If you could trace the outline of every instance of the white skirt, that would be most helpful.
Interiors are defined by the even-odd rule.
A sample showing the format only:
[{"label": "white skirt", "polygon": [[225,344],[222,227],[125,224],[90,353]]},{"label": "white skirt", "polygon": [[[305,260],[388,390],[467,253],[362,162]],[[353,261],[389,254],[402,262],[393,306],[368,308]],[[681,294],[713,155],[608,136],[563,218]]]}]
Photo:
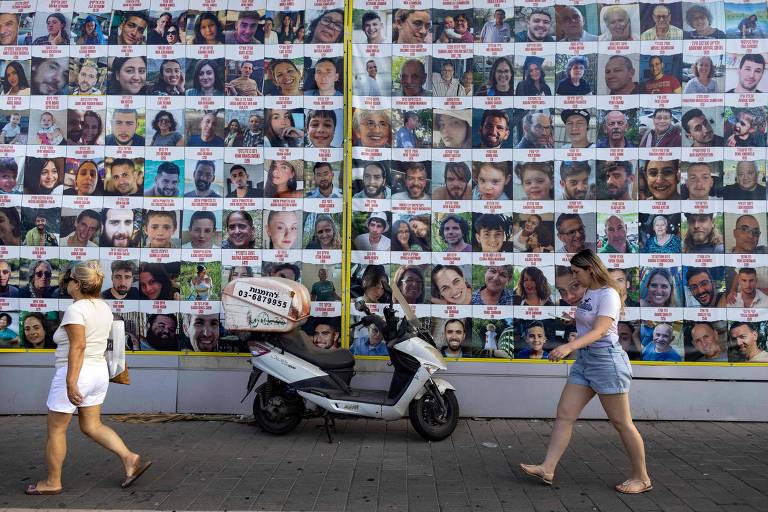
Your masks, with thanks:
[{"label": "white skirt", "polygon": [[[102,365],[83,365],[78,378],[78,387],[84,401],[78,407],[85,407],[103,404],[107,392],[109,381],[109,375],[106,363]],[[74,414],[78,406],[73,405],[69,400],[67,393],[66,379],[67,373],[67,366],[57,368],[52,381],[47,401],[47,407],[50,411]]]}]

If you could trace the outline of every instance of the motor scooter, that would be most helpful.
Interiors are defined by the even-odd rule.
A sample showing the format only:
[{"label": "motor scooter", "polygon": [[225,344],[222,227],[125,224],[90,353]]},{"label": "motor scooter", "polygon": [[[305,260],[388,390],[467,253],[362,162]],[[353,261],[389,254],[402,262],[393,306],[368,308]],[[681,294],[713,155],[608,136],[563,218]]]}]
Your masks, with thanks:
[{"label": "motor scooter", "polygon": [[415,430],[427,440],[436,441],[450,436],[459,421],[459,407],[452,384],[433,375],[448,368],[428,331],[423,328],[399,290],[383,282],[387,292],[396,299],[405,315],[398,321],[396,309],[392,301],[383,308],[383,318],[372,313],[362,299],[354,305],[363,318],[349,327],[374,326],[379,329],[388,350],[391,365],[394,369],[388,391],[350,388],[356,361],[348,349],[319,349],[301,335],[300,327],[309,315],[309,294],[303,285],[286,279],[270,277],[239,278],[226,286],[222,298],[227,329],[255,331],[259,334],[250,343],[252,370],[243,402],[265,373],[266,379],[256,390],[252,411],[256,423],[263,431],[277,435],[286,434],[295,429],[304,418],[323,417],[329,441],[335,418],[346,416],[396,420],[408,415]]}]

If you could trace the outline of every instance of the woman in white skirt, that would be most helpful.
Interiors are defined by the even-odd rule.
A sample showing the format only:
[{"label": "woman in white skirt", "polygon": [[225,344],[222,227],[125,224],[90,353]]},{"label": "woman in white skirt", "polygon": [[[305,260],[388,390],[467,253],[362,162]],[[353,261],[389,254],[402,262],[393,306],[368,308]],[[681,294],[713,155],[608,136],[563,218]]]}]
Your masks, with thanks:
[{"label": "woman in white skirt", "polygon": [[47,399],[48,415],[48,434],[46,450],[47,478],[27,487],[25,493],[36,496],[62,493],[61,471],[66,454],[66,432],[73,414],[77,410],[81,431],[98,443],[118,455],[124,467],[126,477],[122,484],[123,488],[130,485],[152,464],[142,460],[139,455],[129,450],[117,433],[101,422],[100,413],[107,391],[109,380],[108,367],[104,356],[113,318],[110,308],[100,297],[104,275],[97,260],[78,263],[71,272],[71,277],[63,278],[61,285],[74,300],[65,312],[60,326],[56,331],[53,338],[57,346],[55,354],[55,373]]}]

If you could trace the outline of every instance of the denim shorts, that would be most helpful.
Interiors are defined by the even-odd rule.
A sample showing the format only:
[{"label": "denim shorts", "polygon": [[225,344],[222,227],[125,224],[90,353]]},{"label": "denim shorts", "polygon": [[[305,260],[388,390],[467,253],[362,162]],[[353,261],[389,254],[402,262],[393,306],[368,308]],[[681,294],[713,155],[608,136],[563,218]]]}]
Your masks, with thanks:
[{"label": "denim shorts", "polygon": [[626,352],[618,345],[603,347],[592,347],[588,346],[578,350],[577,359],[571,368],[567,382],[589,387],[599,394],[614,394],[625,393],[629,391],[632,374],[631,366]]}]

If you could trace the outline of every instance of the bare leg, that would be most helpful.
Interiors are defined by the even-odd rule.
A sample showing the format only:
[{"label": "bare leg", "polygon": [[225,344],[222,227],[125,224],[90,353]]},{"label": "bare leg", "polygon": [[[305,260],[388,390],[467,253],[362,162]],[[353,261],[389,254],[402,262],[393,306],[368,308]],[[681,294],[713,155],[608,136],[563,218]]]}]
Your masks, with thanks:
[{"label": "bare leg", "polygon": [[544,461],[540,466],[527,466],[535,473],[547,475],[551,478],[554,474],[557,465],[568,445],[571,438],[573,425],[588,402],[594,397],[595,393],[591,388],[576,384],[568,383],[563,390],[557,409],[557,416]]},{"label": "bare leg", "polygon": [[48,432],[46,450],[47,478],[37,483],[37,490],[41,491],[61,489],[62,487],[61,476],[63,463],[66,457],[67,445],[67,430],[73,414],[52,411],[48,411],[47,420]]},{"label": "bare leg", "polygon": [[650,478],[647,472],[643,439],[634,424],[631,415],[628,393],[619,394],[598,395],[602,405],[612,424],[619,434],[631,462],[631,478],[621,486],[630,491],[650,484]]},{"label": "bare leg", "polygon": [[126,476],[131,476],[139,464],[140,456],[129,450],[123,441],[115,431],[101,422],[101,405],[79,408],[78,414],[81,431],[102,446],[119,456],[124,466],[125,470]]}]

